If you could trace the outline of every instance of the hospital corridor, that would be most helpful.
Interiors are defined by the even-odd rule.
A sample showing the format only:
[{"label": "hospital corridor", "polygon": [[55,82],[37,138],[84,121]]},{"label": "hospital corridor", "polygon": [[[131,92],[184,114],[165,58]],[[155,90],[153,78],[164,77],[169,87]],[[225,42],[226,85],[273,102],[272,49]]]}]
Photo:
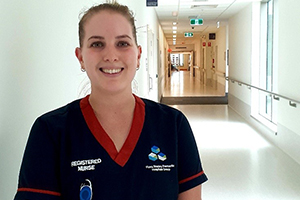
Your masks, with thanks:
[{"label": "hospital corridor", "polygon": [[[260,133],[260,132],[248,124],[243,118],[227,105],[197,105],[191,104],[189,105],[170,105],[180,110],[186,115],[189,120],[195,136],[202,161],[204,170],[207,175],[209,180],[202,186],[203,195],[203,199],[216,200],[296,200],[300,198],[300,165],[273,144],[267,141]],[[174,83],[165,88],[167,95],[170,95],[170,88],[173,88],[173,95],[178,94],[181,88],[181,96],[189,95],[189,88],[197,87],[201,84],[193,79],[188,73],[184,72],[173,72],[172,78],[176,79],[179,73],[184,77],[180,83],[183,87],[176,87]],[[202,85],[204,90],[199,90],[194,95],[198,96],[210,94],[219,95],[223,94],[210,87]]]}]

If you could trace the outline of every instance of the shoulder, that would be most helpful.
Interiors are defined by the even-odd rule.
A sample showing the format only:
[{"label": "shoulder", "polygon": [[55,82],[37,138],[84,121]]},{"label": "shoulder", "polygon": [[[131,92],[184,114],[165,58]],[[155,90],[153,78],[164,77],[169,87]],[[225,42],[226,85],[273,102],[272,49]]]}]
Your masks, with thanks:
[{"label": "shoulder", "polygon": [[145,104],[145,106],[151,109],[157,109],[168,112],[180,113],[182,112],[172,107],[165,104],[159,103],[148,99],[142,98],[141,98],[142,100]]},{"label": "shoulder", "polygon": [[161,103],[155,102],[151,100],[142,98],[142,99],[145,104],[146,115],[147,113],[153,113],[151,114],[156,115],[158,118],[158,114],[159,115],[167,117],[181,118],[185,118],[184,114],[180,111],[175,108],[172,107]]},{"label": "shoulder", "polygon": [[80,100],[75,100],[75,101],[51,111],[48,112],[38,117],[33,124],[31,128],[30,135],[30,141],[43,141],[45,142],[50,141],[54,141],[58,145],[60,139],[59,138],[63,136],[65,132],[69,130],[70,127],[78,126],[83,123],[82,116],[80,108]]},{"label": "shoulder", "polygon": [[48,112],[38,117],[32,125],[28,140],[27,145],[29,149],[33,149],[37,147],[36,143],[39,143],[39,149],[49,149],[58,147],[60,142],[61,137],[65,134],[63,133],[68,130],[68,127],[71,127],[77,124],[79,124],[78,115],[80,115],[80,100],[76,100],[66,105],[56,109]]},{"label": "shoulder", "polygon": [[60,122],[70,118],[76,118],[79,113],[80,115],[80,99],[76,100],[75,100],[65,105],[51,111],[47,112],[39,117],[38,116],[37,121]]}]

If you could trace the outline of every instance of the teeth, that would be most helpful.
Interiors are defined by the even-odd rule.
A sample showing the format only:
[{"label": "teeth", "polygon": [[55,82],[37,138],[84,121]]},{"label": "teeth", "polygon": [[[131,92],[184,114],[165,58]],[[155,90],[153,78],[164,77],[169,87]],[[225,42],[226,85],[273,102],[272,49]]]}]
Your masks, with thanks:
[{"label": "teeth", "polygon": [[121,69],[102,69],[102,70],[104,73],[113,74],[121,72]]}]

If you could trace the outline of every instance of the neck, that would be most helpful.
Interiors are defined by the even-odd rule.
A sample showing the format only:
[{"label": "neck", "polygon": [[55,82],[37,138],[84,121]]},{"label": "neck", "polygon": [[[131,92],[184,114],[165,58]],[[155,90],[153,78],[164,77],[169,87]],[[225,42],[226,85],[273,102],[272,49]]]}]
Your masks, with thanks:
[{"label": "neck", "polygon": [[135,100],[133,95],[131,92],[114,94],[105,94],[95,93],[91,92],[91,94],[89,98],[89,101],[92,107],[96,112],[103,111],[120,111],[120,112],[128,109],[130,110],[134,109],[135,104]]}]

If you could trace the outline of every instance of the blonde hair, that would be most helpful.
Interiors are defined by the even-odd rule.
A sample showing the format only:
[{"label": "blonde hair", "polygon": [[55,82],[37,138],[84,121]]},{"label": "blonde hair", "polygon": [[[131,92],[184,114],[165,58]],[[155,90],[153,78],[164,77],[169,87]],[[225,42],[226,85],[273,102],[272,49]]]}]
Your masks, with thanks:
[{"label": "blonde hair", "polygon": [[80,20],[79,23],[79,30],[78,28],[79,34],[79,43],[81,48],[83,44],[83,39],[85,35],[84,25],[91,17],[98,13],[102,11],[110,11],[118,13],[122,15],[128,20],[132,27],[132,31],[135,42],[137,44],[136,32],[135,21],[133,14],[133,13],[127,6],[123,5],[120,4],[114,1],[111,3],[105,3],[94,6],[89,9],[83,13],[83,15]]}]

